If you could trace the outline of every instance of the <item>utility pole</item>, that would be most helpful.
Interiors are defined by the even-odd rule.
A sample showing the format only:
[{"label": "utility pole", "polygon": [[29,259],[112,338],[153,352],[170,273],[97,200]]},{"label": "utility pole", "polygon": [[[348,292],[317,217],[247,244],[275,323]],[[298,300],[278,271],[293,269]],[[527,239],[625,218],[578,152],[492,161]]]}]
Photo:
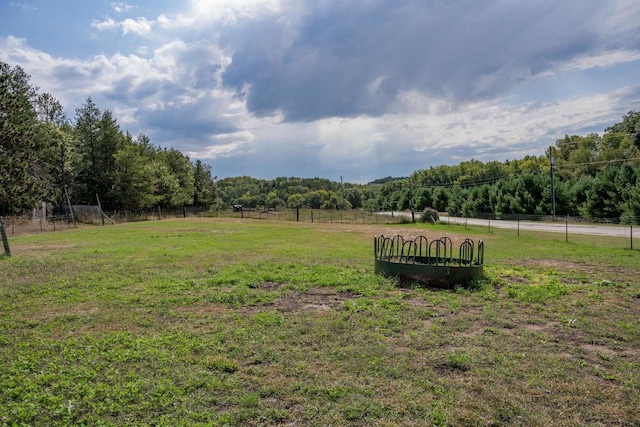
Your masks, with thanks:
[{"label": "utility pole", "polygon": [[556,158],[552,155],[552,151],[553,147],[550,147],[549,154],[550,152],[550,170],[551,182],[552,212],[553,220],[555,223],[556,216],[556,212],[555,189],[555,176],[554,174]]},{"label": "utility pole", "polygon": [[343,180],[343,176],[340,176],[341,183],[342,195],[342,210],[345,210],[345,193]]}]

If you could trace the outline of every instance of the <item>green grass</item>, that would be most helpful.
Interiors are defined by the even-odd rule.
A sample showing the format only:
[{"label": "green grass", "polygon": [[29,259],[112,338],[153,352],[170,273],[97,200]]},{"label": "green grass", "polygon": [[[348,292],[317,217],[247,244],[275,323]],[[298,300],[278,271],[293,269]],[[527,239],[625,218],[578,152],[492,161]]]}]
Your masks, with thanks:
[{"label": "green grass", "polygon": [[[640,252],[563,241],[552,235],[522,236],[459,226],[306,224],[230,219],[186,219],[73,229],[10,239],[12,256],[0,258],[0,425],[406,425],[639,425],[640,381],[640,286],[637,279]],[[394,279],[373,275],[373,234],[420,233],[435,237],[457,234],[485,240],[485,278],[452,292],[397,285]]]}]

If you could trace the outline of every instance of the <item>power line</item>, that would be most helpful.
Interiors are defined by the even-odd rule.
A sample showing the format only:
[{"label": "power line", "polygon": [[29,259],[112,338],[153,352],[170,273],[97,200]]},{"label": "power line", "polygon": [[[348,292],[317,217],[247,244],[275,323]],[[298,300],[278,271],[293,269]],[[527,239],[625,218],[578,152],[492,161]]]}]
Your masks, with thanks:
[{"label": "power line", "polygon": [[[559,139],[556,140],[556,144],[561,144],[565,147],[571,145],[575,145],[583,143],[587,143],[591,142],[596,143],[611,139],[625,137],[636,137],[640,132],[627,133],[615,132],[604,133],[602,136],[596,133],[590,134],[586,136],[574,135]],[[567,137],[570,139],[575,137],[581,140],[574,140],[564,141]],[[561,148],[556,145],[550,146],[556,149]],[[590,140],[591,137],[595,137],[598,139]]]},{"label": "power line", "polygon": [[569,163],[560,165],[556,164],[556,168],[565,168],[581,166],[588,165],[602,164],[606,164],[624,162],[636,160],[640,160],[640,157],[635,157],[633,158],[622,159],[618,159],[603,161],[598,161],[579,163]]}]

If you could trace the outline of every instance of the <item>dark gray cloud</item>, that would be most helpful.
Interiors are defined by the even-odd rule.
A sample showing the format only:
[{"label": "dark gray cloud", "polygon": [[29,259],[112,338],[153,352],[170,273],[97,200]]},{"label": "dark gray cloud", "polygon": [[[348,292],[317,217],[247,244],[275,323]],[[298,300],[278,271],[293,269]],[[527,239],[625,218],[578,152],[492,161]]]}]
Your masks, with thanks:
[{"label": "dark gray cloud", "polygon": [[233,121],[224,117],[219,105],[209,99],[202,99],[197,102],[182,104],[169,104],[154,108],[147,106],[140,106],[136,112],[136,119],[147,126],[155,134],[167,140],[186,139],[204,139],[208,135],[213,135],[231,133],[238,130]]},{"label": "dark gray cloud", "polygon": [[542,154],[544,149],[566,134],[601,132],[639,104],[638,76],[640,71],[640,3],[635,0],[536,0],[531,2],[507,0],[339,0],[307,1],[275,0],[195,0],[171,5],[151,1],[120,22],[107,1],[109,13],[81,13],[74,25],[58,29],[74,42],[42,49],[37,24],[23,16],[19,23],[25,34],[0,26],[0,59],[25,68],[38,86],[60,98],[70,115],[91,95],[99,108],[111,110],[123,129],[149,135],[155,145],[178,148],[193,157],[211,162],[218,177],[246,175],[262,178],[281,176],[317,176],[363,182],[384,176],[406,176],[417,169],[469,160],[502,160]]},{"label": "dark gray cloud", "polygon": [[261,117],[282,111],[287,121],[310,121],[327,117],[378,116],[392,111],[400,94],[407,91],[416,91],[430,98],[446,99],[454,103],[488,99],[503,95],[522,82],[552,69],[558,61],[566,61],[605,46],[601,44],[595,24],[607,13],[607,3],[595,0],[517,2],[502,0],[481,1],[361,0],[357,1],[323,1],[285,19],[270,19],[238,26],[221,39],[233,52],[233,61],[223,73],[223,83],[246,98],[248,110]]}]

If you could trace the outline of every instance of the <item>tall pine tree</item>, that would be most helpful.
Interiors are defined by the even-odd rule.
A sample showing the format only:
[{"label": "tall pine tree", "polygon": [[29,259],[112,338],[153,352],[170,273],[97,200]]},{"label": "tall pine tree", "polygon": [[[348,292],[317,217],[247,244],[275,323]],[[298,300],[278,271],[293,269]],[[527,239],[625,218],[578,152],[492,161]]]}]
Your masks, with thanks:
[{"label": "tall pine tree", "polygon": [[33,104],[36,98],[36,89],[29,84],[30,77],[19,67],[12,67],[0,61],[0,214],[12,213],[27,208],[32,208],[41,198],[43,194],[41,182],[37,177],[39,143],[37,114]]}]

